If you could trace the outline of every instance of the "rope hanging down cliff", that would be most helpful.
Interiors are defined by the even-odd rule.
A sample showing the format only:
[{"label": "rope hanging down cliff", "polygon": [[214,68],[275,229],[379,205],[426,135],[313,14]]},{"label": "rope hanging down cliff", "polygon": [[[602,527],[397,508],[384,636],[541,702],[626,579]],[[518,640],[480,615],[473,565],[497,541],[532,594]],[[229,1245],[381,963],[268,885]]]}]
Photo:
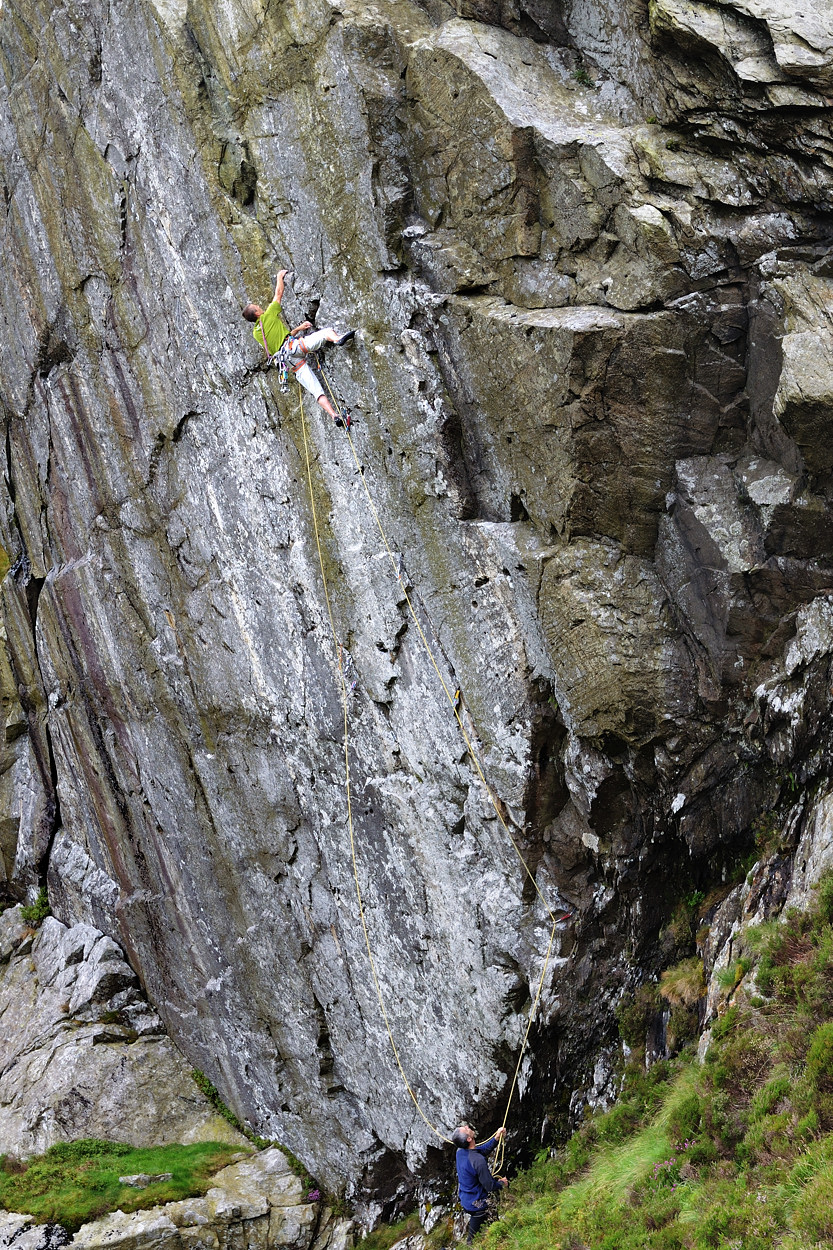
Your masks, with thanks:
[{"label": "rope hanging down cliff", "polygon": [[[347,436],[358,474],[395,577],[400,584],[402,592],[424,649],[436,674],[446,698],[449,703],[471,759],[503,829],[510,841],[522,866],[551,919],[555,922],[556,917],[543,895],[504,817],[501,804],[488,783],[469,735],[462,721],[459,688],[450,688],[443,676],[432,648],[426,636],[407,590],[402,581],[397,559],[393,552],[366,482],[364,471],[357,454],[355,444],[348,428]],[[338,403],[326,374],[319,364],[319,371],[333,402]],[[561,913],[557,920],[565,920],[571,913]]]},{"label": "rope hanging down cliff", "polygon": [[[451,1142],[430,1120],[423,1109],[406,1075],[392,1031],[372,952],[360,885],[352,813],[349,756],[348,689],[344,674],[343,655],[336,631],[324,565],[312,480],[307,430],[303,407],[303,394],[299,389],[299,407],[306,462],[308,487],[320,567],[331,631],[338,661],[343,710],[346,796],[351,857],[360,919],[372,977],[382,1017],[400,1075],[419,1115],[432,1132],[442,1141]],[[449,689],[408,594],[403,585],[403,592],[422,643],[453,711],[470,756],[498,817],[524,869],[553,922],[540,978],[531,1008],[507,1102],[502,1127],[506,1126],[532,1024],[536,1015],[548,969],[557,925],[569,917],[569,912],[556,916],[550,908],[505,821],[499,802],[488,783],[460,715],[459,692]],[[368,502],[397,580],[401,581],[399,570],[360,465],[348,424],[347,435]],[[319,363],[319,370],[336,411],[344,408],[336,397],[325,373]],[[505,1143],[503,1136],[492,1167],[497,1171],[502,1168]]]}]

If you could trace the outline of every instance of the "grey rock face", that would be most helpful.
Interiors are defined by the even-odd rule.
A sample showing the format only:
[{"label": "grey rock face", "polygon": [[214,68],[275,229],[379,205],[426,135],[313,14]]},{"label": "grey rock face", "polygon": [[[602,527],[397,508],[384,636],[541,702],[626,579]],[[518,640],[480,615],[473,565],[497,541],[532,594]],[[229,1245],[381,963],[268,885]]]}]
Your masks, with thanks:
[{"label": "grey rock face", "polygon": [[161,1022],[143,997],[136,976],[127,965],[117,944],[89,924],[68,927],[48,916],[35,934],[20,921],[20,908],[10,908],[0,918],[4,958],[0,958],[0,1017],[4,1023],[0,1044],[0,1137],[4,1152],[23,1157],[43,1151],[56,1142],[96,1136],[142,1146],[167,1141],[245,1141],[213,1108],[191,1079],[187,1065],[164,1034]]},{"label": "grey rock face", "polygon": [[34,1225],[30,1216],[4,1212],[0,1212],[0,1246],[4,1250],[13,1247],[17,1250],[59,1250],[73,1239],[64,1228],[57,1224]]},{"label": "grey rock face", "polygon": [[141,1188],[147,1188],[150,1184],[161,1181],[166,1181],[172,1179],[173,1173],[166,1173],[153,1175],[145,1173],[140,1173],[122,1177],[119,1177],[119,1183],[130,1187]]},{"label": "grey rock face", "polygon": [[[825,858],[816,831],[829,786],[833,571],[830,514],[831,203],[830,35],[820,10],[687,0],[637,3],[504,4],[395,0],[206,6],[170,0],[51,5],[5,0],[2,13],[0,288],[6,460],[2,496],[0,856],[9,898],[48,884],[52,907],[71,931],[91,925],[109,937],[50,956],[43,975],[91,1031],[109,1003],[141,1032],[131,967],[175,1042],[258,1132],[285,1141],[326,1184],[364,1198],[375,1211],[444,1173],[435,1138],[404,1090],[378,1004],[357,909],[345,798],[340,666],[346,666],[353,830],[370,943],[399,1058],[428,1119],[445,1133],[464,1116],[489,1124],[502,1111],[551,934],[547,907],[574,913],[556,936],[511,1122],[521,1135],[613,1093],[619,1047],[611,1012],[621,993],[657,967],[656,932],[683,892],[718,879],[752,843],[754,820],[773,810],[803,850],[795,887]],[[247,296],[265,301],[280,264],[297,270],[287,312],[361,330],[352,347],[331,352],[331,374],[356,414],[352,443],[295,394],[283,401],[238,310]],[[474,767],[436,673],[452,694],[503,817],[535,879],[526,877]],[[323,594],[316,523],[337,640]]]}]

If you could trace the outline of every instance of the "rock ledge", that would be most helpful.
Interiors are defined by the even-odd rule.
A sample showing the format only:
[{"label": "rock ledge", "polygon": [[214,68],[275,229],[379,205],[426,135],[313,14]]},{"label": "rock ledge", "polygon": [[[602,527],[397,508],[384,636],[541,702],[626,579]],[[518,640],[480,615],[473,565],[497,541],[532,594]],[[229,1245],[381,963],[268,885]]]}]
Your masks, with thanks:
[{"label": "rock ledge", "polygon": [[206,1195],[127,1214],[120,1210],[86,1224],[71,1238],[60,1225],[35,1225],[31,1215],[0,1213],[0,1250],[54,1250],[65,1245],[81,1250],[103,1247],[114,1250],[231,1250],[246,1246],[247,1250],[272,1250],[281,1246],[293,1250],[346,1250],[353,1245],[351,1220],[335,1217],[329,1209],[303,1201],[302,1184],[279,1149],[270,1148],[257,1155],[220,1170]]}]

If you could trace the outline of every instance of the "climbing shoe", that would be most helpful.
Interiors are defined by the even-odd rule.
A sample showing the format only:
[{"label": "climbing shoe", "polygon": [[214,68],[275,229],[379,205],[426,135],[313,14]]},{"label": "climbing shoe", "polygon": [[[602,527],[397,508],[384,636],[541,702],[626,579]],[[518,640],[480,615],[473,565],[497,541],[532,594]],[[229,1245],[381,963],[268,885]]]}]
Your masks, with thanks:
[{"label": "climbing shoe", "polygon": [[354,338],[356,334],[356,330],[349,330],[335,341],[334,345],[340,347],[345,345]]}]

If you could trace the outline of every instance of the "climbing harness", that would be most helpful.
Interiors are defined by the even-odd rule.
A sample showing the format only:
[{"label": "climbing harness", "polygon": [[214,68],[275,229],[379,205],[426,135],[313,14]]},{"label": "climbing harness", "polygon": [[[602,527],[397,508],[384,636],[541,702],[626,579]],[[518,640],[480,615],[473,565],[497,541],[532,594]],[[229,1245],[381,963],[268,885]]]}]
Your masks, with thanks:
[{"label": "climbing harness", "polygon": [[[544,962],[528,1018],[501,1125],[505,1129],[533,1023],[536,1016],[548,970],[557,926],[569,919],[571,912],[556,914],[552,911],[509,828],[502,810],[503,805],[488,784],[473,744],[462,720],[462,700],[460,688],[446,683],[405,585],[402,557],[394,555],[368,487],[349,428],[349,410],[337,397],[324,370],[319,363],[319,371],[336,411],[347,412],[346,433],[368,503],[396,578],[400,584],[419,637],[453,712],[470,757],[501,824],[525,872],[552,921]],[[322,581],[330,626],[337,658],[343,710],[345,783],[348,826],[354,882],[361,925],[372,978],[381,1014],[399,1073],[417,1112],[430,1131],[442,1141],[451,1144],[451,1140],[426,1115],[407,1077],[392,1031],[372,951],[360,884],[353,823],[349,753],[348,698],[356,684],[355,679],[348,684],[347,670],[350,660],[339,641],[335,625],[326,575],[313,487],[308,435],[303,405],[303,392],[299,383],[299,408],[311,509]],[[489,1164],[494,1175],[504,1166],[506,1136],[502,1133]]]},{"label": "climbing harness", "polygon": [[288,335],[275,353],[270,352],[262,317],[258,321],[261,334],[261,339],[267,358],[267,366],[274,366],[278,371],[279,391],[286,395],[289,391],[289,373],[296,374],[306,361],[310,353],[301,336]]},{"label": "climbing harness", "polygon": [[296,375],[305,363],[309,363],[320,372],[320,365],[317,354],[309,350],[300,336],[289,336],[283,343],[277,352],[271,357],[271,361],[278,369],[279,388],[282,394],[287,394],[289,390],[289,374]]},{"label": "climbing harness", "polygon": [[310,352],[301,336],[290,336],[285,339],[278,352],[279,385],[283,394],[287,393],[289,373],[296,375],[306,362]]}]

